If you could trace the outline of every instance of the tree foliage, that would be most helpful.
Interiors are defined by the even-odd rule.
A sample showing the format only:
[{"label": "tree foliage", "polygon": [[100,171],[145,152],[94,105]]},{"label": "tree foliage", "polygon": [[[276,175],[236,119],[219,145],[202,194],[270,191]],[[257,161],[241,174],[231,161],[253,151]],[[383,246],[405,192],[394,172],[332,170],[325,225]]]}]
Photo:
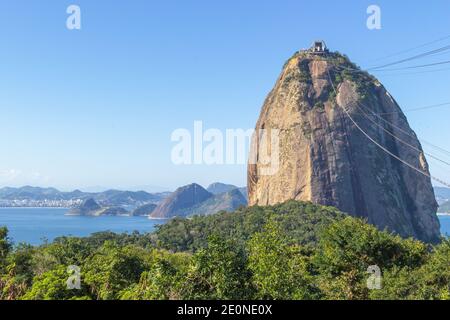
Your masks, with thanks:
[{"label": "tree foliage", "polygon": [[369,266],[376,266],[382,270],[388,270],[394,267],[414,267],[422,265],[428,256],[427,246],[422,242],[411,239],[404,239],[384,231],[379,231],[373,226],[366,223],[362,220],[349,217],[332,224],[322,232],[317,250],[314,256],[314,265],[319,276],[319,283],[322,290],[327,296],[337,299],[367,299],[369,295],[369,289],[367,285],[368,271]]},{"label": "tree foliage", "polygon": [[5,227],[0,227],[0,271],[5,268],[6,259],[11,249],[11,244],[8,238],[8,229]]},{"label": "tree foliage", "polygon": [[253,274],[253,281],[257,289],[257,298],[262,299],[308,299],[313,298],[317,293],[312,283],[312,278],[308,271],[308,257],[303,256],[298,245],[289,245],[288,239],[284,234],[279,223],[272,219],[265,226],[262,232],[254,234],[248,244],[249,256],[249,267]]},{"label": "tree foliage", "polygon": [[[151,234],[116,234],[108,232],[98,233],[86,238],[64,237],[40,246],[12,245],[6,228],[0,228],[0,299],[42,299],[59,300],[82,299],[116,299],[139,300],[174,299],[450,299],[450,240],[444,238],[440,244],[432,246],[413,239],[405,239],[385,231],[380,231],[363,220],[344,215],[334,208],[318,206],[307,203],[291,201],[275,206],[242,208],[232,213],[223,212],[216,215],[186,219],[174,219]],[[80,268],[81,289],[70,289],[67,284],[71,264]],[[373,265],[381,270],[381,288],[368,288],[368,269]]]},{"label": "tree foliage", "polygon": [[247,260],[245,252],[232,241],[220,238],[219,236],[211,236],[206,247],[196,252],[193,256],[186,276],[186,280],[182,287],[182,294],[185,299],[244,299],[252,297],[253,288],[251,282],[251,275],[247,265]]}]

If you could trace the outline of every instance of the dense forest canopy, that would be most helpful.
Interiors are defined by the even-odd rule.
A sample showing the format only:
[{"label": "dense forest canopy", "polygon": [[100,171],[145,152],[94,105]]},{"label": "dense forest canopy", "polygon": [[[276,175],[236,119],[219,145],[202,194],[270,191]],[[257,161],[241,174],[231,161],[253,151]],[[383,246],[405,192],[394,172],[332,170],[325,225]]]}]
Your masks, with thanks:
[{"label": "dense forest canopy", "polygon": [[[172,220],[152,233],[115,234],[108,232],[97,233],[85,238],[62,237],[40,246],[10,243],[6,228],[0,228],[0,299],[131,299],[135,300],[154,299],[450,299],[450,241],[443,238],[440,244],[432,246],[413,239],[403,239],[386,231],[381,231],[359,219],[347,216],[333,208],[293,201],[273,206],[241,208],[231,213],[221,212],[215,215]],[[69,265],[79,268],[81,280],[79,289],[68,289],[67,280],[73,273],[68,272]],[[373,265],[381,270],[381,287],[369,289],[368,280],[371,275],[367,269]]]}]

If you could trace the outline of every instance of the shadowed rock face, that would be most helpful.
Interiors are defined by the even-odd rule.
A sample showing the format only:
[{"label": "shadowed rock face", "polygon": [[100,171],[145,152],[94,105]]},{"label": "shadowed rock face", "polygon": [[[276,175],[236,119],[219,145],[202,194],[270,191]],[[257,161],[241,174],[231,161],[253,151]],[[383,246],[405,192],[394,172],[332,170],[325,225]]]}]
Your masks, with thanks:
[{"label": "shadowed rock face", "polygon": [[179,188],[167,198],[157,206],[151,214],[151,218],[169,218],[177,216],[185,216],[189,213],[191,208],[196,205],[212,197],[213,195],[199,185],[194,183],[183,187]]},{"label": "shadowed rock face", "polygon": [[86,200],[81,204],[81,205],[68,211],[69,216],[70,215],[91,215],[100,210],[101,210],[101,208],[94,199],[90,198]]},{"label": "shadowed rock face", "polygon": [[131,214],[133,216],[147,216],[151,214],[157,206],[156,204],[150,203],[148,204],[146,204],[135,209]]},{"label": "shadowed rock face", "polygon": [[224,211],[231,212],[242,206],[246,206],[247,202],[245,198],[239,189],[235,188],[233,190],[215,195],[200,203],[186,211],[186,215],[209,215],[214,214],[220,211]]},{"label": "shadowed rock face", "polygon": [[223,193],[228,192],[232,190],[236,189],[239,187],[230,184],[226,184],[218,182],[210,184],[206,190],[214,195],[217,195]]},{"label": "shadowed rock face", "polygon": [[[405,116],[393,98],[375,78],[366,73],[352,71],[348,68],[357,68],[347,58],[335,53],[319,56],[300,51],[288,61],[274,87],[267,97],[255,129],[277,129],[279,133],[279,168],[273,175],[263,175],[261,164],[248,164],[248,189],[249,205],[271,205],[291,199],[313,202],[317,204],[334,206],[351,215],[363,217],[381,229],[387,228],[405,237],[410,236],[429,242],[437,242],[440,234],[439,222],[436,215],[437,206],[430,178],[412,169],[378,147],[361,132],[344,112],[344,108],[363,130],[377,142],[398,157],[428,175],[428,166],[418,139],[410,127]],[[336,94],[330,82],[336,87]],[[256,148],[257,158],[260,151]],[[372,113],[386,115],[376,116]]]}]

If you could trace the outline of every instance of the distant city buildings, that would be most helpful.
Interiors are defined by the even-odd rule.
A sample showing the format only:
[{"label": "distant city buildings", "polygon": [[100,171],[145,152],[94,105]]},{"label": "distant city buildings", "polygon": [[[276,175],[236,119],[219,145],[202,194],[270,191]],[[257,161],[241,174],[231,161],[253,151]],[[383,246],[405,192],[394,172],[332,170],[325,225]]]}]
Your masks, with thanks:
[{"label": "distant city buildings", "polygon": [[81,204],[83,200],[79,199],[61,200],[51,200],[47,199],[39,200],[23,199],[19,200],[15,199],[13,200],[0,200],[0,207],[42,207],[67,208],[71,208],[77,206]]}]

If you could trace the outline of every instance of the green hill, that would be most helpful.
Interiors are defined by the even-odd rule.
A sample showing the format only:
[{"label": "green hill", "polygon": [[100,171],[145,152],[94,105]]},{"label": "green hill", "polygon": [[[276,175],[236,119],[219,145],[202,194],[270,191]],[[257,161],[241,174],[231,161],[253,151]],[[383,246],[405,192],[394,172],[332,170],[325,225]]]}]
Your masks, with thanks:
[{"label": "green hill", "polygon": [[335,208],[316,205],[309,203],[293,201],[289,201],[282,204],[264,207],[257,206],[240,208],[233,212],[220,212],[216,214],[207,216],[195,216],[191,219],[177,218],[157,227],[156,235],[161,246],[167,249],[176,251],[195,250],[206,246],[208,237],[215,234],[223,237],[232,238],[242,244],[249,239],[251,235],[261,230],[271,216],[275,216],[276,220],[280,222],[285,234],[293,239],[296,243],[304,245],[311,245],[316,243],[319,230],[334,221],[343,219],[346,215]]}]

